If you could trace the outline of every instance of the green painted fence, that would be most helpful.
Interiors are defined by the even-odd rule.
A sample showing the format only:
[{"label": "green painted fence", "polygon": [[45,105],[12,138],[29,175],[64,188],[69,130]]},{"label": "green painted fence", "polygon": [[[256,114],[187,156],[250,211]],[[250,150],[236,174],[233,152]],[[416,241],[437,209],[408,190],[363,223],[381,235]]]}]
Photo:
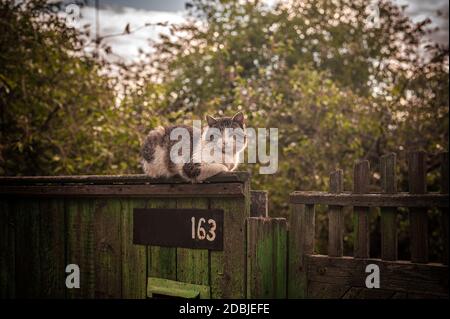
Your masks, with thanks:
[{"label": "green painted fence", "polygon": [[[250,214],[249,176],[244,172],[215,177],[202,184],[187,184],[178,179],[162,180],[151,180],[142,175],[124,176],[15,177],[0,177],[0,298],[144,298],[162,291],[178,291],[181,296],[195,296],[203,298],[246,298],[245,251],[245,220]],[[133,208],[219,208],[224,210],[224,250],[220,251],[133,245]],[[69,264],[76,264],[80,266],[81,278],[80,289],[67,289],[65,285],[65,267]],[[191,284],[191,293],[187,294],[178,283]],[[192,290],[199,287],[197,296]]]}]

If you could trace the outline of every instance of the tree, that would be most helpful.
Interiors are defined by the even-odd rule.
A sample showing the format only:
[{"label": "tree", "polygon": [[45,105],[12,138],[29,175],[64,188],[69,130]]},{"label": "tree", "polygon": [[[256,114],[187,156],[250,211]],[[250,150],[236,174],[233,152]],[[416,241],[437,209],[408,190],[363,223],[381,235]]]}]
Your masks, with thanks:
[{"label": "tree", "polygon": [[[115,92],[116,78],[104,75],[108,64],[86,50],[89,46],[88,29],[77,30],[67,26],[65,20],[56,14],[62,4],[40,0],[36,1],[15,2],[1,0],[0,5],[1,26],[0,45],[2,49],[0,56],[0,127],[1,131],[0,158],[0,174],[8,175],[71,174],[79,173],[84,174],[112,171],[117,158],[114,154],[114,141],[120,144],[119,148],[128,143],[128,139],[123,142],[123,134],[128,135],[119,124],[121,117],[115,110]],[[128,148],[121,148],[122,154]]]}]

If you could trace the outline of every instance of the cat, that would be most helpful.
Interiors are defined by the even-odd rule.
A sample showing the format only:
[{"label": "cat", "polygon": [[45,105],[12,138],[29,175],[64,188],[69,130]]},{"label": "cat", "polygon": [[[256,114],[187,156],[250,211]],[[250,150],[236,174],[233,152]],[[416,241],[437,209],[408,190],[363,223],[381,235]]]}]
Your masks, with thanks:
[{"label": "cat", "polygon": [[[194,130],[191,126],[179,125],[164,127],[160,126],[149,132],[142,145],[141,154],[142,159],[141,163],[145,174],[153,178],[163,177],[167,178],[178,176],[189,182],[196,183],[200,183],[208,178],[223,172],[231,172],[237,169],[240,155],[245,149],[247,142],[245,132],[244,114],[240,111],[232,117],[215,118],[206,114],[207,125],[203,130],[201,138],[194,141],[193,134]],[[189,160],[184,163],[177,163],[172,160],[170,154],[172,147],[180,140],[171,140],[170,136],[173,130],[182,128],[186,129],[189,134],[190,146]],[[213,143],[216,146],[222,146],[221,161],[203,161],[203,158],[194,162],[194,156],[198,156],[198,146],[203,147],[209,142]],[[231,151],[225,147],[225,141],[229,141],[230,137],[234,139],[235,144]],[[237,135],[230,134],[230,129],[234,129]],[[236,142],[240,138],[243,143]]]}]

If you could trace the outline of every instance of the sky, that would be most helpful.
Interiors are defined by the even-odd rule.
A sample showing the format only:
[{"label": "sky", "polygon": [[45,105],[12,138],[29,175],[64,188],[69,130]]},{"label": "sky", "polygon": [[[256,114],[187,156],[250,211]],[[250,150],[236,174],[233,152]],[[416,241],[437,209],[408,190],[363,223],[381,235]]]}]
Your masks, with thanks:
[{"label": "sky", "polygon": [[[99,7],[100,35],[113,34],[121,33],[129,22],[131,30],[138,28],[148,23],[166,22],[173,23],[182,23],[185,19],[185,4],[186,0],[166,0],[162,1],[152,0],[99,0]],[[400,5],[409,5],[405,13],[415,21],[419,21],[428,17],[432,19],[434,25],[439,26],[441,30],[433,36],[433,40],[440,43],[448,45],[449,29],[448,15],[449,9],[449,4],[448,0],[393,0]],[[139,48],[146,52],[151,50],[147,39],[157,40],[158,34],[168,32],[167,27],[155,26],[150,26],[129,35],[104,39],[112,48],[113,52],[119,57],[129,61],[134,59],[138,56]],[[94,0],[88,0],[86,5],[81,10],[81,18],[78,24],[90,23],[93,27],[95,24],[95,17]],[[441,17],[436,16],[438,9],[445,14]],[[270,3],[275,0],[264,0]],[[66,1],[66,3],[72,3],[72,1]]]}]

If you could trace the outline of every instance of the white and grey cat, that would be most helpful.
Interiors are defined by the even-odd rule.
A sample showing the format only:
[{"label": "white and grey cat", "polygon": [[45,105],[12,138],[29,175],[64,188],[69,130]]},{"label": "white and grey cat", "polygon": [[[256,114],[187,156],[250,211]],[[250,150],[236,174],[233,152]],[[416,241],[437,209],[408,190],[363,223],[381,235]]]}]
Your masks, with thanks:
[{"label": "white and grey cat", "polygon": [[[191,151],[189,163],[175,163],[171,160],[170,151],[173,145],[179,141],[170,139],[171,132],[175,129],[180,128],[185,128],[189,133],[190,137],[190,150],[197,149],[195,143],[200,143],[204,144],[208,141],[202,137],[198,142],[194,141],[193,136],[193,128],[185,125],[180,125],[164,127],[160,126],[151,131],[146,137],[141,149],[142,165],[145,173],[152,178],[179,176],[187,181],[194,182],[201,182],[208,178],[223,172],[230,172],[236,170],[240,153],[245,149],[246,144],[244,116],[240,111],[232,117],[215,118],[208,115],[206,116],[207,126],[202,130],[207,132],[210,127],[220,131],[221,135],[213,143],[223,143],[222,151],[224,160],[221,162],[195,162]],[[225,153],[225,141],[230,136],[225,136],[231,131],[226,129],[236,129],[244,132],[245,143],[237,143],[231,152]]]}]

